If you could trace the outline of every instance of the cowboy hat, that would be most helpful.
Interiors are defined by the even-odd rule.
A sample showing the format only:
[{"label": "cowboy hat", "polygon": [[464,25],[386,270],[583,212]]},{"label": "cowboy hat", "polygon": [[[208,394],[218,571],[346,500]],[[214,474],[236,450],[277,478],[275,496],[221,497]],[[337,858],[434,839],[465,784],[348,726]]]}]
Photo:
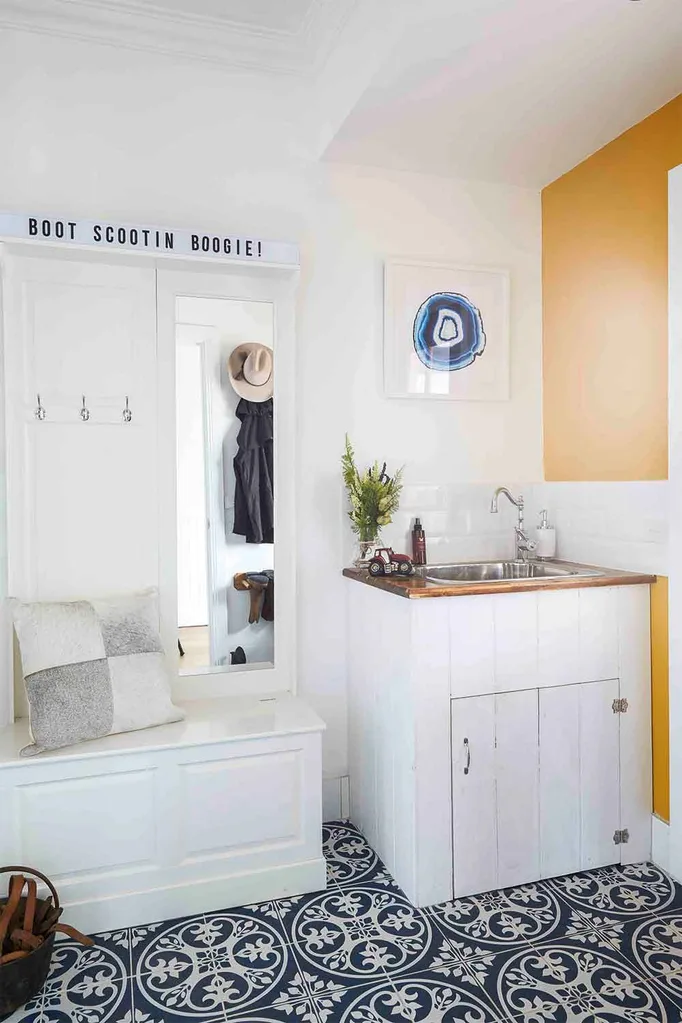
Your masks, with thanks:
[{"label": "cowboy hat", "polygon": [[260,343],[246,342],[237,346],[230,355],[228,361],[228,375],[233,388],[240,397],[255,402],[264,402],[273,396],[273,354],[270,348]]}]

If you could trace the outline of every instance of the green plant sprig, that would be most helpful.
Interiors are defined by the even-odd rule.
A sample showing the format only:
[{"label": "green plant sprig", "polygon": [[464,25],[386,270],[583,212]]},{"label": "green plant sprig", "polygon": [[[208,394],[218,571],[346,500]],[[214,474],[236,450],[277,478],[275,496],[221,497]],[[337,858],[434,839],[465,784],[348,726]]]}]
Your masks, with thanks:
[{"label": "green plant sprig", "polygon": [[347,434],[344,453],[342,457],[342,473],[350,504],[349,513],[352,528],[362,542],[369,542],[377,537],[382,527],[391,523],[393,514],[398,510],[403,477],[403,468],[399,469],[393,477],[388,476],[385,462],[381,468],[377,461],[361,474],[357,467],[353,449]]}]

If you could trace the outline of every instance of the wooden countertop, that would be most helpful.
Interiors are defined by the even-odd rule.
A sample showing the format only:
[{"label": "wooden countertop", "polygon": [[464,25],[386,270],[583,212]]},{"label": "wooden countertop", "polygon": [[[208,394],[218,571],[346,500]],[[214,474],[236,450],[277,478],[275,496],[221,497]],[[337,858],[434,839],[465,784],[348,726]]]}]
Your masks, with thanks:
[{"label": "wooden countertop", "polygon": [[592,587],[608,587],[624,585],[653,584],[657,576],[567,562],[556,561],[557,565],[586,569],[600,574],[581,576],[569,576],[554,578],[513,579],[482,582],[453,582],[445,581],[433,582],[416,575],[407,577],[393,576],[371,577],[365,569],[345,568],[342,574],[347,578],[396,595],[410,599],[521,592],[534,590],[565,589]]}]

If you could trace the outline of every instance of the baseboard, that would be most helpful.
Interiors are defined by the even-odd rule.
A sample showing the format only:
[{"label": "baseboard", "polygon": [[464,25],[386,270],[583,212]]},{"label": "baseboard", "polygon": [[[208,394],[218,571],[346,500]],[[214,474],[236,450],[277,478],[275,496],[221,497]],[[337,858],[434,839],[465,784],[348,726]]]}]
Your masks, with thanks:
[{"label": "baseboard", "polygon": [[349,777],[345,775],[338,777],[324,777],[322,785],[323,821],[343,820],[348,818],[350,810],[349,805]]},{"label": "baseboard", "polygon": [[322,890],[326,887],[326,864],[323,858],[264,870],[155,889],[128,893],[85,902],[63,902],[65,921],[86,933],[96,933],[203,913]]},{"label": "baseboard", "polygon": [[669,838],[670,828],[669,824],[655,815],[652,815],[652,861],[664,870],[669,871],[670,858],[669,853]]}]

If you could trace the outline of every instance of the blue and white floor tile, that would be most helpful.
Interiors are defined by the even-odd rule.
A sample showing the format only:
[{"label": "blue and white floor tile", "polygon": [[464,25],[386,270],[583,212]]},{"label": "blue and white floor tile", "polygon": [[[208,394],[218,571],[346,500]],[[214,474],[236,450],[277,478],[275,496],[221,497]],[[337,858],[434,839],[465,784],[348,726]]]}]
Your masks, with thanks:
[{"label": "blue and white floor tile", "polygon": [[85,949],[65,939],[56,944],[50,976],[43,992],[7,1023],[462,1023],[682,1023],[682,890],[662,871],[650,864],[606,868],[456,900],[421,911],[413,907],[359,831],[346,822],[324,825],[324,846],[329,879],[326,891],[98,935],[94,948]]}]

